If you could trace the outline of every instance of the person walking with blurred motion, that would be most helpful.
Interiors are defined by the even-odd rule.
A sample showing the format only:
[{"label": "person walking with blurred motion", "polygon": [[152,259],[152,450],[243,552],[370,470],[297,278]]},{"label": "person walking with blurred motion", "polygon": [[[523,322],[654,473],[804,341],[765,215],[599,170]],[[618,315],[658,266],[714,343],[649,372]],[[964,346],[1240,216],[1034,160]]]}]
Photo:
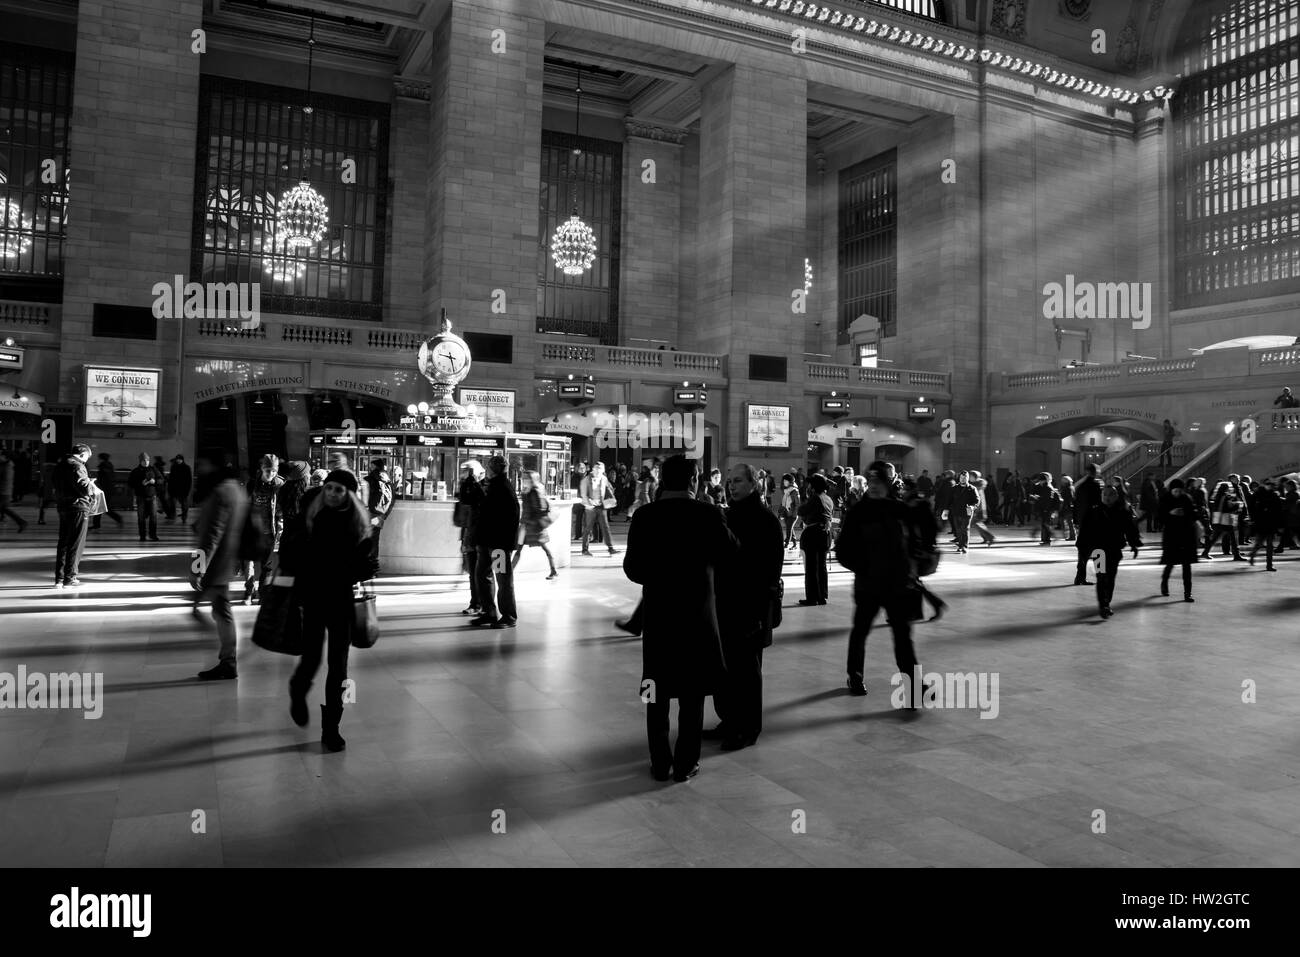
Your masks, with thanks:
[{"label": "person walking with blurred motion", "polygon": [[290,715],[299,728],[309,724],[307,694],[319,669],[323,651],[327,662],[325,702],[321,707],[322,745],[329,752],[342,751],[347,746],[339,731],[343,708],[343,687],[347,679],[348,659],[354,624],[354,586],[368,577],[371,553],[369,513],[358,496],[359,482],[351,470],[339,469],[329,472],[321,488],[308,490],[300,501],[300,514],[286,532],[280,557],[281,573],[294,578],[303,611],[304,652],[290,680]]},{"label": "person walking with blurred motion", "polygon": [[866,643],[873,621],[881,609],[885,610],[893,636],[896,665],[909,690],[908,705],[914,709],[921,693],[910,686],[919,667],[911,635],[911,621],[919,615],[920,603],[912,554],[920,535],[913,523],[911,507],[890,495],[892,486],[885,462],[875,461],[867,468],[868,496],[847,515],[837,548],[837,560],[854,575],[854,614],[847,655],[847,670],[850,695],[867,695],[864,677]]},{"label": "person walking with blurred motion", "polygon": [[1126,545],[1132,549],[1132,558],[1136,560],[1142,543],[1134,517],[1118,488],[1107,486],[1102,489],[1101,501],[1092,507],[1084,517],[1078,540],[1090,559],[1100,551],[1100,561],[1095,569],[1097,602],[1100,616],[1105,620],[1113,615],[1111,607],[1118,571]]},{"label": "person walking with blurred motion", "polygon": [[1172,450],[1174,442],[1182,434],[1174,426],[1169,419],[1164,419],[1162,427],[1162,443],[1160,449],[1159,464],[1164,467],[1173,467]]},{"label": "person walking with blurred motion", "polygon": [[1078,544],[1078,536],[1082,535],[1082,523],[1084,518],[1101,500],[1102,484],[1098,476],[1098,466],[1094,463],[1090,463],[1085,466],[1085,477],[1073,487],[1073,515],[1076,532],[1076,545],[1078,552],[1074,585],[1087,585],[1088,554]]},{"label": "person walking with blurred motion", "polygon": [[0,450],[0,519],[7,517],[14,520],[20,533],[27,529],[28,522],[10,508],[14,498],[14,486],[16,470],[16,465],[7,450]]},{"label": "person walking with blurred motion", "polygon": [[1060,494],[1053,486],[1051,473],[1042,472],[1035,475],[1033,485],[1027,497],[1039,526],[1040,545],[1050,546],[1054,540],[1051,525],[1060,506]]},{"label": "person walking with blurred motion", "polygon": [[1196,510],[1192,501],[1186,494],[1183,480],[1175,478],[1169,481],[1166,496],[1160,507],[1160,519],[1163,526],[1161,563],[1164,567],[1161,580],[1161,596],[1169,597],[1168,585],[1174,566],[1181,566],[1185,602],[1193,602],[1191,565],[1197,561],[1196,523],[1197,519]]},{"label": "person walking with blurred motion", "polygon": [[585,525],[585,507],[583,503],[581,490],[587,474],[587,465],[583,462],[574,463],[573,471],[570,481],[570,487],[573,493],[571,542],[581,542]]},{"label": "person walking with blurred motion", "polygon": [[475,533],[481,614],[469,623],[475,626],[490,626],[497,629],[516,626],[517,620],[512,558],[518,538],[520,521],[520,505],[506,473],[507,463],[503,456],[493,455],[488,462],[488,479],[484,487],[484,496]]},{"label": "person walking with blurred motion", "polygon": [[478,616],[482,613],[481,585],[478,570],[477,531],[485,494],[482,484],[484,469],[476,459],[469,459],[462,465],[461,476],[453,518],[454,524],[461,529],[460,544],[464,567],[469,577],[471,597],[469,606],[463,610],[462,614]]},{"label": "person walking with blurred motion", "polygon": [[1139,509],[1146,526],[1145,530],[1149,533],[1156,533],[1155,523],[1159,502],[1160,494],[1154,475],[1148,475],[1141,485],[1139,496]]},{"label": "person walking with blurred motion", "polygon": [[372,552],[369,579],[378,577],[380,569],[380,538],[385,523],[396,504],[396,490],[383,459],[374,459],[371,463],[371,467],[364,479],[365,487],[363,491],[371,528],[370,539]]},{"label": "person walking with blurred motion", "polygon": [[915,480],[904,479],[899,500],[909,507],[909,521],[912,531],[910,546],[913,568],[916,573],[915,584],[920,591],[923,600],[933,608],[933,614],[927,621],[934,622],[942,618],[948,607],[945,602],[924,585],[924,576],[932,574],[938,569],[939,553],[935,544],[938,531],[936,518],[928,503],[920,494]]},{"label": "person walking with blurred motion", "polygon": [[654,500],[657,489],[657,484],[648,466],[642,466],[635,488],[633,505],[628,509],[628,522],[630,522],[635,511]]},{"label": "person walking with blurred motion", "polygon": [[521,518],[524,534],[522,542],[516,547],[511,567],[517,567],[523,553],[524,547],[540,547],[545,555],[551,571],[546,580],[552,580],[558,577],[555,561],[548,547],[550,538],[547,530],[551,523],[549,500],[542,485],[539,474],[535,471],[525,471],[522,477],[523,494],[521,504]]},{"label": "person walking with blurred motion", "polygon": [[172,466],[167,478],[167,484],[172,510],[169,514],[169,519],[174,519],[176,509],[179,508],[182,523],[187,523],[190,506],[189,500],[193,485],[193,475],[190,466],[186,463],[183,455],[177,454],[172,461]]},{"label": "person walking with blurred motion", "polygon": [[1066,541],[1075,541],[1077,537],[1077,527],[1074,516],[1074,482],[1070,476],[1063,476],[1060,481],[1061,506],[1056,529],[1066,531]]},{"label": "person walking with blurred motion", "polygon": [[1276,572],[1273,562],[1274,552],[1274,538],[1284,521],[1284,505],[1270,479],[1260,486],[1255,494],[1252,511],[1255,517],[1256,526],[1255,541],[1248,558],[1250,564],[1254,565],[1256,555],[1262,546],[1265,550],[1266,571]]},{"label": "person walking with blurred motion", "polygon": [[797,602],[801,606],[822,605],[828,604],[828,585],[827,558],[829,553],[834,505],[829,493],[829,484],[825,476],[819,473],[810,476],[808,483],[808,495],[798,513],[804,524],[799,543],[804,555],[805,577],[805,597]]},{"label": "person walking with blurred motion", "polygon": [[108,510],[102,515],[92,516],[90,528],[97,531],[101,526],[101,520],[105,515],[116,522],[120,529],[123,525],[123,520],[118,512],[112,509],[112,501],[116,486],[116,471],[108,453],[99,453],[95,479],[96,485],[104,494]]},{"label": "person walking with blurred motion", "polygon": [[988,493],[992,491],[992,487],[979,472],[971,472],[971,485],[975,490],[978,498],[970,525],[980,533],[982,542],[988,547],[992,547],[996,539],[987,526],[993,513],[992,509],[986,497]]},{"label": "person walking with blurred motion", "polygon": [[802,503],[799,491],[793,474],[787,473],[782,478],[781,503],[781,510],[780,517],[784,527],[784,544],[786,549],[793,549],[795,545],[793,531]]},{"label": "person walking with blurred motion", "polygon": [[1215,542],[1222,536],[1226,555],[1229,548],[1234,560],[1247,560],[1241,555],[1236,537],[1236,532],[1241,504],[1234,486],[1227,480],[1218,483],[1212,496],[1210,504],[1212,531],[1199,557],[1205,560],[1212,560],[1211,549]]},{"label": "person walking with blurred motion", "polygon": [[[660,476],[662,491],[658,500],[637,511],[629,530],[623,569],[629,580],[642,586],[644,606],[642,700],[645,704],[651,773],[655,780],[684,782],[699,773],[705,697],[725,690],[725,667],[715,591],[720,567],[736,562],[741,552],[733,534],[729,531],[721,511],[694,497],[695,462],[678,454],[664,461]],[[669,740],[670,700],[678,699],[678,734],[675,750]]]},{"label": "person walking with blurred motion", "polygon": [[251,605],[269,580],[273,569],[273,555],[282,530],[282,523],[277,510],[277,494],[284,483],[279,474],[279,458],[272,454],[265,454],[260,461],[259,473],[250,480],[246,490],[249,497],[251,523],[257,534],[255,541],[244,543],[251,557],[245,570],[244,605]]},{"label": "person walking with blurred motion", "polygon": [[283,547],[285,533],[289,528],[291,522],[302,519],[302,500],[309,489],[311,472],[309,464],[303,461],[289,461],[282,464],[279,474],[283,481],[276,494],[276,513],[282,526],[281,541]]},{"label": "person walking with blurred motion", "polygon": [[200,601],[210,601],[219,642],[218,665],[199,674],[200,681],[237,679],[236,651],[238,634],[229,596],[229,582],[239,573],[240,540],[248,515],[248,499],[222,449],[211,449],[200,454],[196,460],[198,479],[196,495],[203,503],[195,527],[196,550],[199,566],[197,606]]}]

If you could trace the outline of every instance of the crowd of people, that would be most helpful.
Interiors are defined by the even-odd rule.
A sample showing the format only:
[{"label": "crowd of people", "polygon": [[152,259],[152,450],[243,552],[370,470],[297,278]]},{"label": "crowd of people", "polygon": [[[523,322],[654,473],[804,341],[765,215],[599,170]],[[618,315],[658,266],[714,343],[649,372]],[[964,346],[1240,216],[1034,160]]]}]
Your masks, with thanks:
[{"label": "crowd of people", "polygon": [[[572,538],[587,556],[594,541],[617,555],[608,517],[622,514],[629,523],[623,570],[643,591],[636,612],[617,626],[642,637],[651,772],[658,780],[684,780],[698,773],[703,739],[719,739],[727,751],[755,745],[762,729],[762,657],[784,615],[782,569],[792,548],[804,553],[804,607],[829,603],[828,566],[833,560],[853,573],[853,613],[845,665],[850,694],[865,695],[865,644],[877,614],[885,611],[899,674],[910,677],[918,666],[911,625],[940,617],[948,606],[923,583],[938,567],[943,534],[958,555],[967,553],[972,529],[991,547],[996,527],[1027,526],[1042,546],[1063,538],[1077,548],[1074,585],[1095,585],[1100,617],[1108,619],[1125,551],[1136,559],[1144,530],[1161,536],[1161,594],[1168,597],[1170,577],[1180,570],[1185,601],[1193,602],[1191,565],[1212,559],[1216,543],[1225,557],[1252,564],[1262,549],[1269,572],[1275,555],[1299,547],[1300,491],[1294,479],[1257,481],[1235,473],[1211,487],[1204,479],[1145,479],[1136,494],[1120,475],[1103,482],[1092,464],[1080,480],[1013,471],[995,485],[974,469],[901,476],[890,462],[874,461],[861,475],[849,466],[774,474],[745,464],[701,474],[693,460],[678,456],[646,463],[629,484],[632,469],[581,463],[575,467]],[[245,604],[260,603],[269,584],[290,579],[301,592],[306,649],[290,683],[290,714],[298,725],[308,724],[307,695],[324,656],[327,666],[321,742],[332,751],[345,746],[339,733],[355,588],[379,573],[379,537],[396,498],[394,482],[382,458],[359,475],[341,452],[331,454],[327,470],[265,454],[250,479],[241,479],[221,450],[204,450],[192,473],[180,455],[169,466],[143,452],[128,478],[141,542],[157,541],[157,513],[186,521],[193,502],[195,612],[209,602],[218,637],[217,664],[198,675],[205,681],[237,679],[237,634],[228,585],[242,579]],[[503,457],[464,462],[453,511],[470,588],[470,625],[503,630],[518,624],[513,573],[526,547],[542,548],[554,580],[559,574],[550,546],[551,502],[537,473],[522,474],[517,496]],[[50,496],[60,515],[54,587],[75,587],[88,529],[105,514],[122,524],[102,491],[117,480],[110,457],[101,454],[95,478],[86,471],[91,449],[78,444],[52,470]],[[0,511],[9,506],[11,463],[0,455]],[[679,735],[674,748],[668,740],[668,701],[679,699]],[[712,695],[720,723],[704,730],[704,699]]]}]

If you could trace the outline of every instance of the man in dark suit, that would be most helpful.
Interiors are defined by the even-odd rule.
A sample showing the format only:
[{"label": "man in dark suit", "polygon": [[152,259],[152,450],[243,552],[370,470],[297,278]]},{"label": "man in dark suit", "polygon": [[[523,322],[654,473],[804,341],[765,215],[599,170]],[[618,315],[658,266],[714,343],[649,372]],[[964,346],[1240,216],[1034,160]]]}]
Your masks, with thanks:
[{"label": "man in dark suit", "polygon": [[488,463],[489,478],[485,486],[485,495],[475,531],[477,550],[477,570],[479,577],[479,597],[482,604],[482,613],[470,622],[473,626],[488,625],[497,629],[516,626],[517,618],[511,558],[517,543],[520,519],[520,505],[506,473],[507,461],[501,456],[493,456]]},{"label": "man in dark suit", "polygon": [[[1074,488],[1074,498],[1073,515],[1076,528],[1076,547],[1084,538],[1084,523],[1093,509],[1101,504],[1102,484],[1098,477],[1098,466],[1090,462],[1085,468],[1085,477]],[[1087,572],[1091,553],[1079,546],[1074,585],[1088,585]]]},{"label": "man in dark suit", "polygon": [[725,566],[719,577],[718,612],[727,672],[726,686],[713,700],[722,723],[704,736],[723,739],[722,750],[732,751],[755,744],[761,730],[762,712],[762,651],[772,643],[772,609],[778,593],[784,559],[783,535],[779,518],[763,506],[757,491],[757,477],[752,467],[742,463],[731,468],[728,483],[732,503],[725,520],[741,549],[739,559]]},{"label": "man in dark suit", "polygon": [[[624,567],[628,579],[643,586],[643,676],[640,695],[647,706],[647,729],[654,779],[685,781],[698,772],[703,722],[704,697],[721,689],[725,667],[715,599],[715,577],[720,567],[737,561],[740,550],[719,509],[693,497],[695,462],[679,455],[668,458],[661,470],[661,493],[659,499],[636,510],[629,528]],[[669,743],[669,700],[677,697],[679,729],[675,754]]]}]

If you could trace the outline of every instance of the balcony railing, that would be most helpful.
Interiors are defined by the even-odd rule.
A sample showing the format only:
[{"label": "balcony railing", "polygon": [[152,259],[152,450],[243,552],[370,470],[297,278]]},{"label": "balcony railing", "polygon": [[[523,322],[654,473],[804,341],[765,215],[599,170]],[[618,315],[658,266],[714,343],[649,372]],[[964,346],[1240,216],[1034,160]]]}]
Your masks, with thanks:
[{"label": "balcony railing", "polygon": [[993,392],[1009,400],[1020,399],[1025,393],[1055,389],[1078,389],[1081,384],[1131,385],[1149,392],[1153,384],[1230,378],[1237,379],[1257,375],[1275,376],[1300,365],[1300,345],[1265,350],[1249,350],[1244,348],[1212,350],[1194,356],[1103,365],[1092,365],[1015,373],[1001,373],[994,376]]},{"label": "balcony railing", "polygon": [[807,366],[807,378],[810,384],[882,386],[891,387],[899,391],[913,393],[918,397],[928,392],[946,394],[950,389],[950,378],[948,374],[929,371],[889,368],[877,368],[809,362]]},{"label": "balcony railing", "polygon": [[541,342],[539,353],[539,365],[556,366],[584,369],[606,369],[683,375],[687,378],[724,379],[728,373],[724,355],[714,354],[591,344],[572,344],[553,342]]}]

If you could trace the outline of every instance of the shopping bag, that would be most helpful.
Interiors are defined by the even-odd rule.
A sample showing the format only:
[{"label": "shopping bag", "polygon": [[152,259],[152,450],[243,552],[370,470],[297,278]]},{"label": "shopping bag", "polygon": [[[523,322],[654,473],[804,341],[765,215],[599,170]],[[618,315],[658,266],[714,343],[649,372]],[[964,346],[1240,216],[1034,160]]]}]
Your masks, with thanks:
[{"label": "shopping bag", "polygon": [[270,586],[262,589],[261,602],[255,624],[252,639],[254,644],[268,651],[295,656],[303,655],[305,648],[302,619],[302,607],[293,586],[294,579],[290,577],[275,577]]},{"label": "shopping bag", "polygon": [[101,516],[108,513],[108,509],[105,492],[91,479],[91,486],[93,490],[93,501],[91,509],[89,513],[90,516]]},{"label": "shopping bag", "polygon": [[376,605],[376,596],[363,587],[362,595],[354,597],[353,618],[353,626],[351,643],[355,648],[372,648],[379,638],[379,626]]}]

